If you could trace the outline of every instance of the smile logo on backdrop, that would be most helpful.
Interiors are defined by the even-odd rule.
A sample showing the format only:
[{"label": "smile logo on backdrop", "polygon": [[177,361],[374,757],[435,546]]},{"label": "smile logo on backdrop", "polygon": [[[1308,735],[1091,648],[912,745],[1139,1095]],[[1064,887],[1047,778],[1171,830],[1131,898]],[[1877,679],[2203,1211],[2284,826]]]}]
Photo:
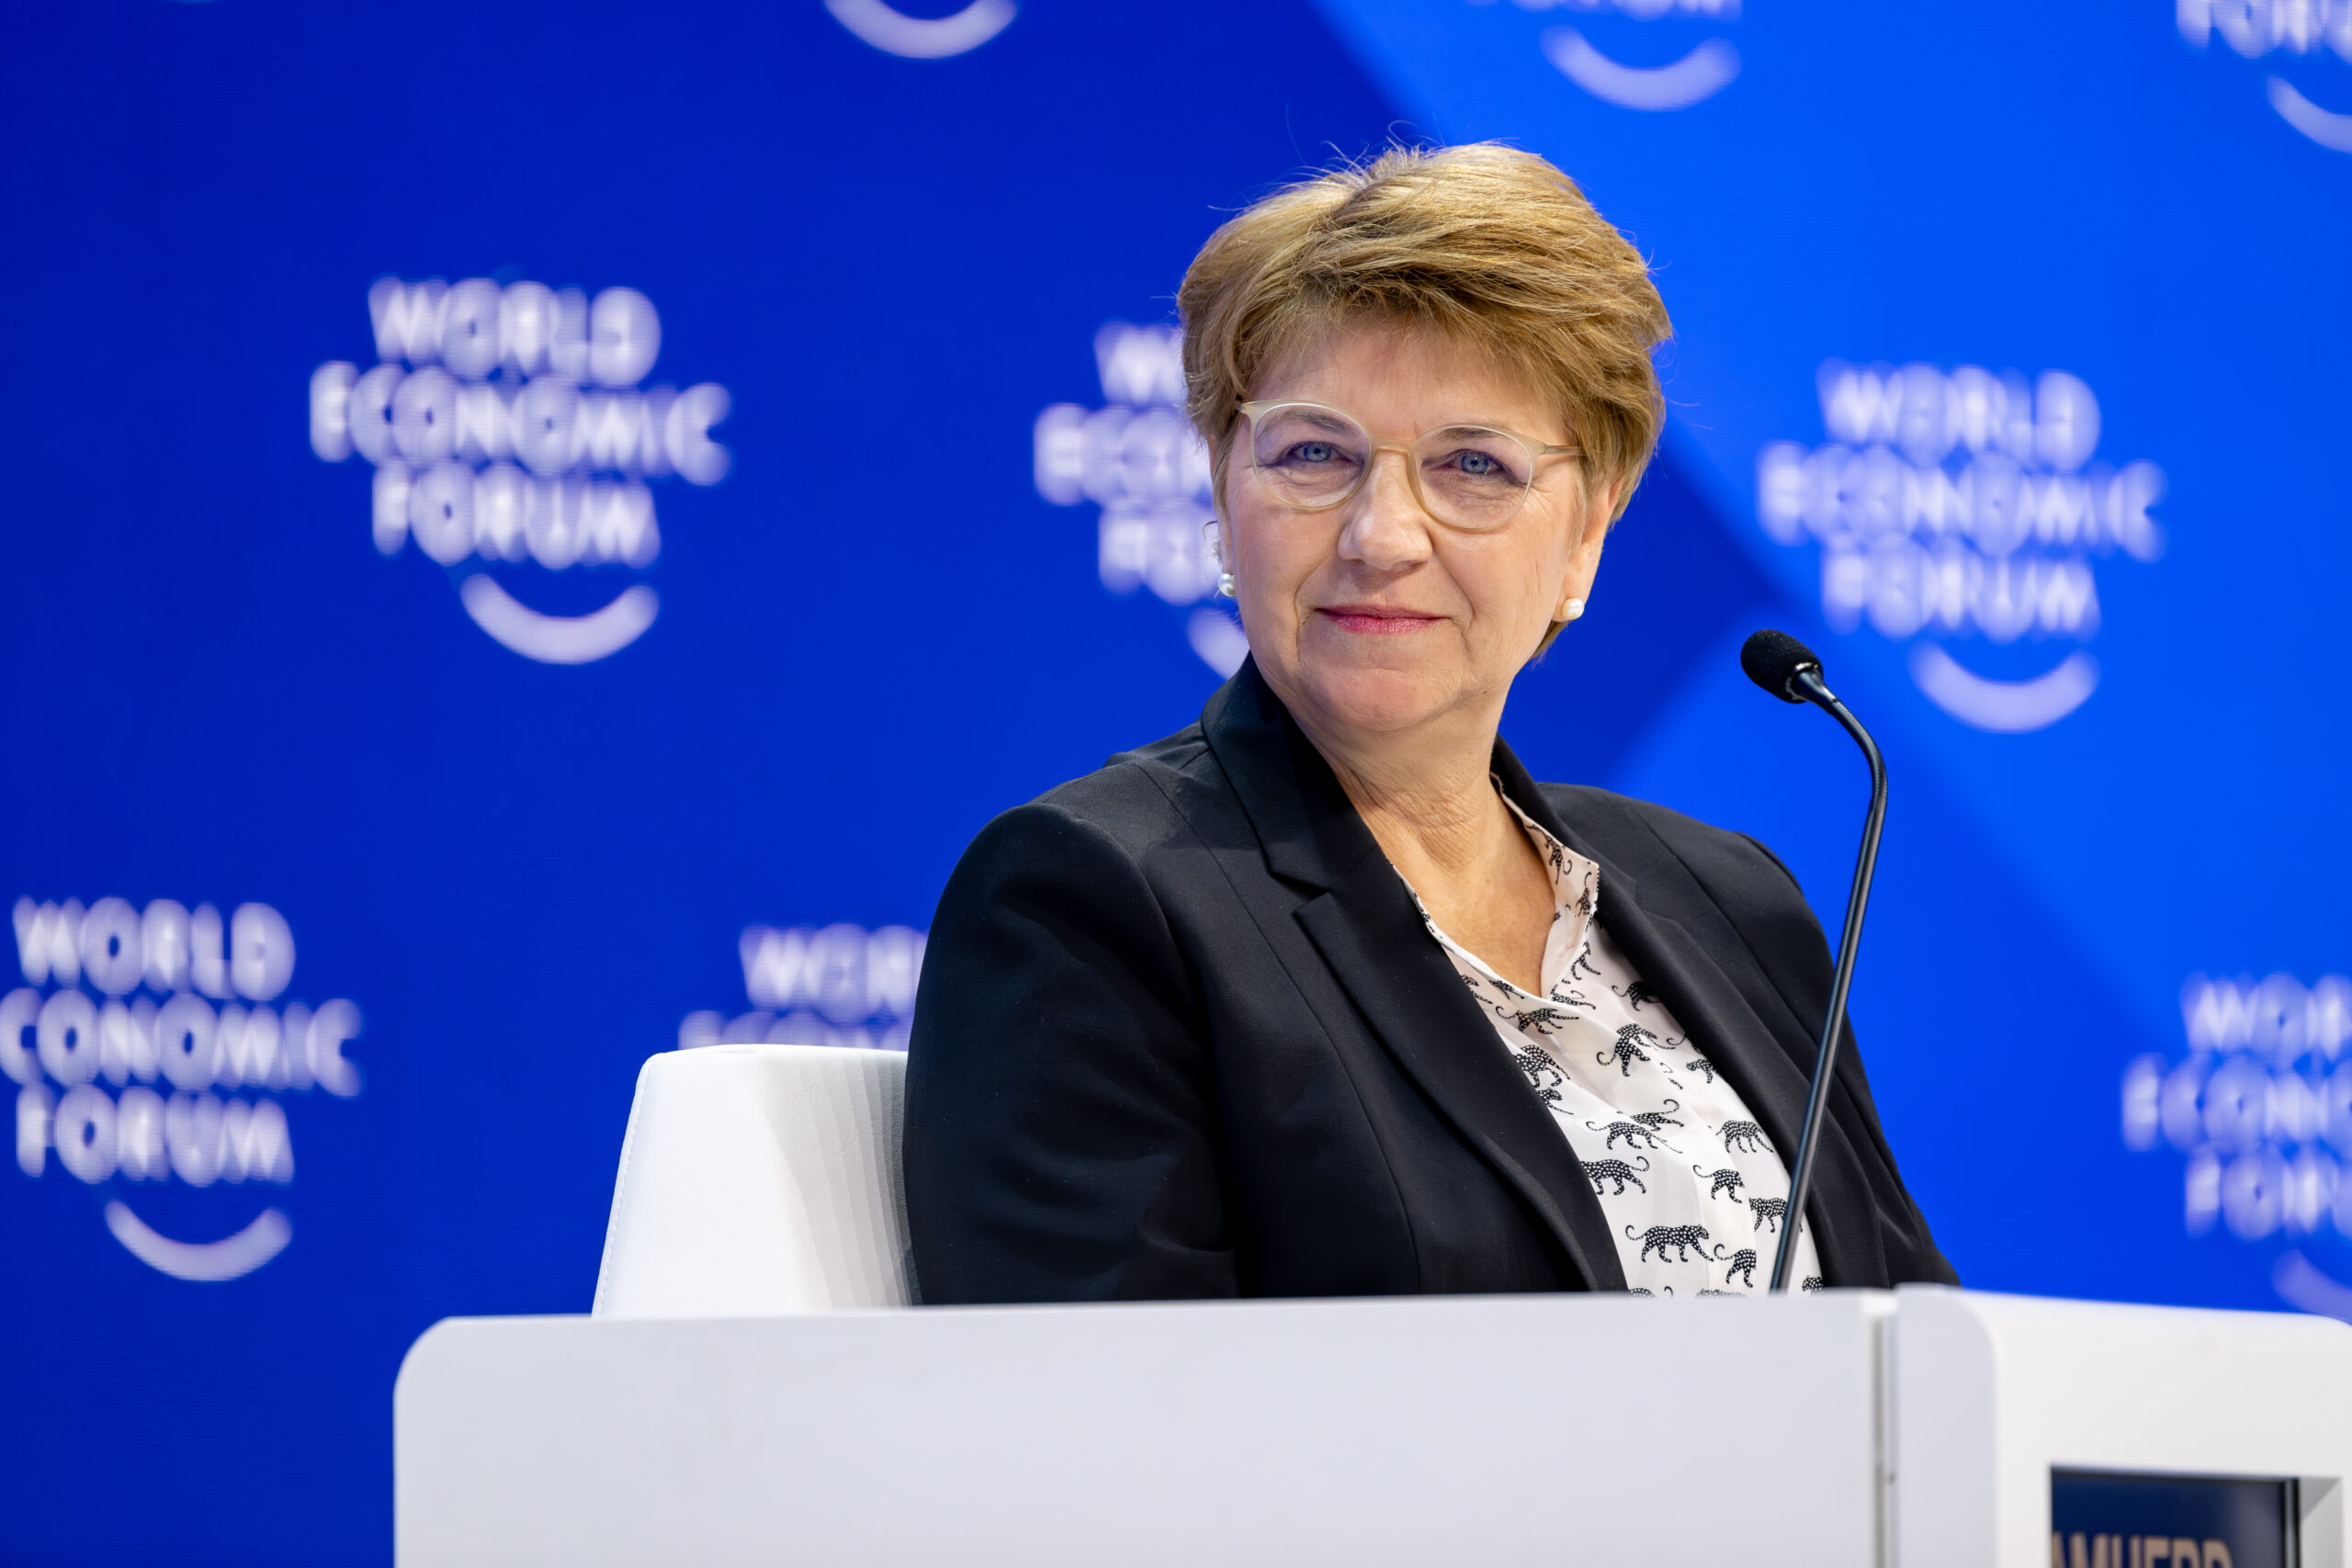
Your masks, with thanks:
[{"label": "smile logo on backdrop", "polygon": [[464,611],[485,634],[517,654],[540,662],[575,665],[605,658],[634,643],[656,620],[660,600],[643,578],[662,548],[650,482],[673,476],[702,487],[719,481],[730,456],[709,434],[729,411],[729,393],[718,385],[639,387],[661,348],[661,322],[651,301],[631,288],[608,288],[594,297],[531,282],[414,282],[386,276],[367,296],[379,363],[364,372],[344,360],[322,364],[311,378],[311,442],[320,458],[339,463],[356,453],[374,466],[372,531],[378,551],[394,557],[409,543],[451,570]]},{"label": "smile logo on backdrop", "polygon": [[[1532,11],[1561,10],[1593,14],[1584,28],[1562,24],[1545,28],[1539,42],[1544,57],[1573,84],[1593,96],[1618,107],[1643,111],[1677,111],[1713,97],[1737,76],[1741,62],[1734,44],[1712,32],[1714,26],[1737,19],[1742,0],[1515,0],[1521,8]],[[1708,35],[1690,40],[1693,25]],[[1492,5],[1495,0],[1471,0],[1471,4]]]},{"label": "smile logo on backdrop", "polygon": [[1125,597],[1144,590],[1170,606],[1185,609],[1183,634],[1195,653],[1221,676],[1231,676],[1249,653],[1242,627],[1230,614],[1201,603],[1213,597],[1219,572],[1205,531],[1213,519],[1209,455],[1185,417],[1181,333],[1176,328],[1113,321],[1098,330],[1094,345],[1103,404],[1096,409],[1064,402],[1045,409],[1034,426],[1034,476],[1038,494],[1055,505],[1097,505],[1096,562],[1099,580],[1107,591]]},{"label": "smile logo on backdrop", "polygon": [[1823,614],[1838,631],[1865,625],[1892,640],[1910,643],[1909,670],[1918,689],[1952,718],[1989,733],[2043,729],[2075,713],[2098,688],[2099,667],[2085,648],[2100,626],[2098,573],[2114,563],[2153,563],[2164,552],[2164,532],[2148,510],[2165,492],[2163,471],[2144,459],[2116,466],[2095,460],[2101,419],[2091,388],[2065,371],[2045,371],[2030,384],[2018,372],[1924,365],[1857,367],[1831,359],[1817,374],[1826,444],[1770,443],[1758,455],[1758,513],[1764,532],[1784,547],[1819,546]]},{"label": "smile logo on backdrop", "polygon": [[2148,1153],[2169,1147],[2184,1156],[2183,1222],[2187,1235],[2276,1248],[2271,1281],[2283,1300],[2304,1310],[2352,1320],[2352,978],[2332,974],[2308,986],[2288,974],[2265,978],[2190,976],[2180,998],[2187,1049],[2176,1059],[2146,1055],[2126,1066],[2121,1086],[2121,1134],[2128,1149]]},{"label": "smile logo on backdrop", "polygon": [[1018,11],[1013,0],[975,0],[949,15],[933,17],[910,17],[885,0],[825,0],[826,8],[848,32],[879,51],[910,59],[944,59],[969,52],[993,39],[1014,20]]},{"label": "smile logo on backdrop", "polygon": [[2305,95],[2283,72],[2309,77],[2315,73],[2302,62],[2332,53],[2339,63],[2352,62],[2352,0],[2176,0],[2176,24],[2182,38],[2199,50],[2209,50],[2217,32],[2229,49],[2246,60],[2269,59],[2278,67],[2266,76],[2265,90],[2272,108],[2288,125],[2319,146],[2341,152],[2352,152],[2352,82],[2333,71],[2333,97],[2345,109],[2330,110]]},{"label": "smile logo on backdrop", "polygon": [[16,1083],[15,1150],[18,1170],[29,1180],[52,1179],[52,1170],[101,1194],[104,1225],[129,1252],[158,1271],[185,1280],[222,1281],[254,1272],[286,1248],[294,1230],[279,1201],[297,1171],[286,1100],[316,1093],[345,1100],[361,1093],[361,1074],[342,1052],[361,1032],[358,1009],[341,998],[312,1008],[285,998],[296,966],[293,934],[278,910],[259,902],[239,905],[225,921],[215,906],[156,898],[141,908],[112,896],[89,905],[17,900],[12,919],[23,986],[0,996],[0,1071]]}]

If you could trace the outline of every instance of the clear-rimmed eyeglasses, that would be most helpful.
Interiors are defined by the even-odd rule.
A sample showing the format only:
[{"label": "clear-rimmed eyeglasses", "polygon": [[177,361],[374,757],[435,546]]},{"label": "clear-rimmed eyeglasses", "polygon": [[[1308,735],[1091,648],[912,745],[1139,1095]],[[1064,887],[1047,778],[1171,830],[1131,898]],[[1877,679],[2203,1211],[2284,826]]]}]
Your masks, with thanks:
[{"label": "clear-rimmed eyeglasses", "polygon": [[1460,531],[1481,532],[1502,527],[1519,512],[1533,485],[1537,464],[1546,457],[1583,455],[1576,445],[1546,445],[1505,430],[1477,425],[1447,426],[1424,433],[1409,444],[1377,441],[1353,416],[1326,405],[1299,401],[1264,400],[1241,404],[1238,412],[1249,423],[1250,468],[1278,503],[1297,511],[1323,511],[1343,504],[1363,489],[1379,453],[1394,451],[1405,457],[1408,480],[1419,504],[1439,523]]}]

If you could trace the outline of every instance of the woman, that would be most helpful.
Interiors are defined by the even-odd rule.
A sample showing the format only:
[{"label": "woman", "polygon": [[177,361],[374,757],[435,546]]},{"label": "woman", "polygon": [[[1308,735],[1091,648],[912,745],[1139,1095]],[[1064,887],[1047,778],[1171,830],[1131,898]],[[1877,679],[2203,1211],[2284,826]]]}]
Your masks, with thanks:
[{"label": "woman", "polygon": [[[1650,355],[1669,326],[1643,262],[1555,168],[1524,152],[1476,146],[1388,154],[1279,192],[1226,224],[1197,256],[1181,289],[1191,416],[1213,457],[1218,551],[1252,654],[1192,727],[995,819],[958,863],[933,925],[911,1039],[905,1163],[919,1290],[929,1303],[1629,1289],[1661,1295],[1756,1292],[1769,1278],[1831,963],[1821,931],[1787,870],[1755,841],[1597,788],[1534,783],[1497,735],[1512,679],[1583,611],[1608,534],[1647,463],[1663,415]],[[1796,1262],[1798,1279],[1844,1287],[1954,1279],[1898,1176],[1854,1049],[1844,1051]]]}]

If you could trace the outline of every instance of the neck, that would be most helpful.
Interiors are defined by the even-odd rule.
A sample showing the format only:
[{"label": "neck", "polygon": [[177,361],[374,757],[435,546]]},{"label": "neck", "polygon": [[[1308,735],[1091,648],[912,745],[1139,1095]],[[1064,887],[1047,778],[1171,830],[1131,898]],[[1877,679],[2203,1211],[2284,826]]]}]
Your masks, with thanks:
[{"label": "neck", "polygon": [[1316,716],[1294,709],[1295,716],[1389,858],[1417,886],[1432,872],[1445,877],[1476,873],[1510,844],[1512,824],[1490,781],[1491,761],[1498,728],[1492,720],[1457,720],[1444,725],[1442,733],[1357,734],[1318,723]]}]

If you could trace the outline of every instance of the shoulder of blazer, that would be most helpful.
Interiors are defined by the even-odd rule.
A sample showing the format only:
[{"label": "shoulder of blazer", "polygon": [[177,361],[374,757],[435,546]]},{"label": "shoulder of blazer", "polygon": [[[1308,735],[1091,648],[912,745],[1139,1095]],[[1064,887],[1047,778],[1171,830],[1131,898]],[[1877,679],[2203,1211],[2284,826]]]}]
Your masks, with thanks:
[{"label": "shoulder of blazer", "polygon": [[1230,795],[1230,790],[1197,724],[1159,741],[1112,756],[1097,770],[1067,782],[1001,815],[980,835],[981,839],[1023,821],[1057,817],[1091,829],[1131,855],[1141,856],[1159,845],[1191,832],[1187,797],[1204,790]]},{"label": "shoulder of blazer", "polygon": [[1589,786],[1545,784],[1538,786],[1565,820],[1639,881],[1646,897],[1666,894],[1678,879],[1655,875],[1662,859],[1671,859],[1731,924],[1778,985],[1804,975],[1826,962],[1828,953],[1820,923],[1792,873],[1766,846],[1748,835],[1719,828],[1660,805]]}]

